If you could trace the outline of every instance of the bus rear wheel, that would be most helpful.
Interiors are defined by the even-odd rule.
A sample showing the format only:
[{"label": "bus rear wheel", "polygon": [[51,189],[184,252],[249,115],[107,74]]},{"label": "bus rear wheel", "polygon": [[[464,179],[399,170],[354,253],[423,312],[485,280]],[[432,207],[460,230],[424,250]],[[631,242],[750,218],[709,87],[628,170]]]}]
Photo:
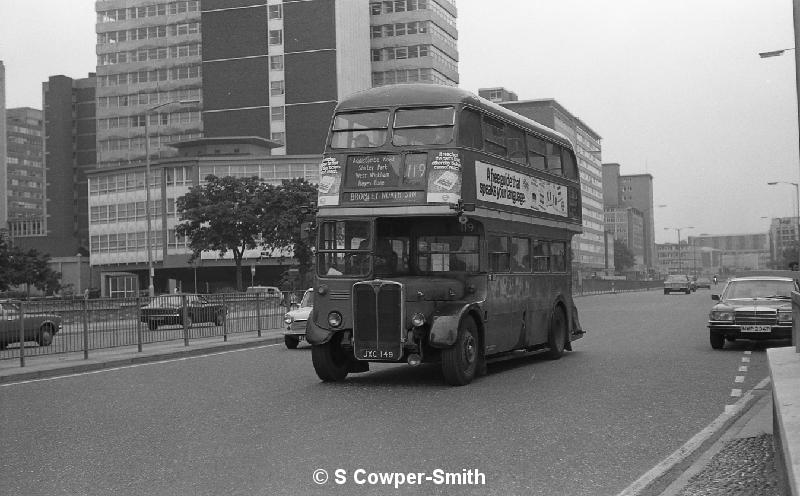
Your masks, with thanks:
[{"label": "bus rear wheel", "polygon": [[477,326],[471,317],[465,317],[460,323],[456,342],[453,346],[442,351],[442,372],[446,383],[455,386],[462,386],[470,383],[475,377],[480,356]]},{"label": "bus rear wheel", "polygon": [[316,373],[323,382],[338,382],[344,380],[348,373],[349,366],[352,359],[342,348],[340,344],[341,338],[341,333],[334,336],[326,343],[315,345],[312,348],[312,362]]},{"label": "bus rear wheel", "polygon": [[547,345],[548,349],[545,354],[545,357],[552,360],[560,359],[563,355],[567,340],[567,321],[563,308],[559,307],[555,309],[552,317],[549,331]]}]

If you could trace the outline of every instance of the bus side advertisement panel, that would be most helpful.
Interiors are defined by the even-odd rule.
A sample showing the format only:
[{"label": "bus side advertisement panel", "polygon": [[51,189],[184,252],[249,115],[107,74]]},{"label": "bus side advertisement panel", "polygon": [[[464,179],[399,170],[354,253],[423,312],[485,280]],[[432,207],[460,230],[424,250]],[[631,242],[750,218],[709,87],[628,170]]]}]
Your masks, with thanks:
[{"label": "bus side advertisement panel", "polygon": [[427,203],[456,203],[461,197],[462,175],[462,161],[458,151],[438,151],[431,157],[430,164],[430,170],[428,174],[427,195]]},{"label": "bus side advertisement panel", "polygon": [[568,217],[567,198],[568,190],[566,186],[482,162],[476,160],[475,164],[476,182],[476,199],[481,201],[564,217]]}]

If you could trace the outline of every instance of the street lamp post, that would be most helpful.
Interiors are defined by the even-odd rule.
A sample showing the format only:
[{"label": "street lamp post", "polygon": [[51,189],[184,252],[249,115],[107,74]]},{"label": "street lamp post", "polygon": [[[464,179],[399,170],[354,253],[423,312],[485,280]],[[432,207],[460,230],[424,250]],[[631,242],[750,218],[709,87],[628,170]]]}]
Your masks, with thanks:
[{"label": "street lamp post", "polygon": [[146,109],[144,113],[144,119],[145,123],[144,128],[145,154],[145,206],[146,228],[146,242],[148,277],[148,293],[150,297],[154,297],[154,269],[152,251],[151,205],[150,182],[151,171],[149,120],[150,115],[160,108],[173,104],[186,105],[199,103],[199,100],[180,100],[176,101],[165,102]]},{"label": "street lamp post", "polygon": [[677,232],[678,242],[678,267],[679,273],[682,273],[681,245],[681,230],[688,229],[694,229],[694,226],[686,226],[684,227],[667,227],[663,229],[668,230],[674,230]]},{"label": "street lamp post", "polygon": [[795,201],[795,216],[796,226],[795,224],[797,239],[797,265],[798,263],[797,270],[800,270],[800,186],[797,182],[774,181],[766,183],[769,185],[786,184],[794,186],[796,194]]}]

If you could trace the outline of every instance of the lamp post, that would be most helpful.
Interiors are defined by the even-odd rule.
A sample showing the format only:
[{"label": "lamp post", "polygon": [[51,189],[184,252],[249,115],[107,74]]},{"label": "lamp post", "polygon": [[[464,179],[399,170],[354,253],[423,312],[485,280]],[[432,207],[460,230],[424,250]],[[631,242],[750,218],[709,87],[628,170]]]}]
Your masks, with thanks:
[{"label": "lamp post", "polygon": [[794,186],[796,194],[795,201],[795,216],[796,226],[795,224],[797,239],[797,246],[796,244],[797,252],[798,262],[797,270],[800,270],[800,186],[797,182],[774,181],[766,183],[769,185],[786,184]]},{"label": "lamp post", "polygon": [[151,205],[150,182],[151,169],[150,146],[149,139],[150,135],[149,130],[149,117],[157,110],[168,105],[177,104],[182,105],[186,105],[199,103],[199,100],[181,100],[175,101],[165,102],[146,109],[144,113],[144,119],[145,123],[144,127],[145,155],[145,193],[146,198],[145,205],[146,229],[146,242],[148,277],[148,293],[150,297],[154,297],[154,271],[152,251]]},{"label": "lamp post", "polygon": [[679,273],[682,273],[681,247],[681,230],[688,229],[694,229],[694,226],[687,226],[683,227],[667,227],[663,230],[674,230],[677,232],[678,242],[678,267]]}]

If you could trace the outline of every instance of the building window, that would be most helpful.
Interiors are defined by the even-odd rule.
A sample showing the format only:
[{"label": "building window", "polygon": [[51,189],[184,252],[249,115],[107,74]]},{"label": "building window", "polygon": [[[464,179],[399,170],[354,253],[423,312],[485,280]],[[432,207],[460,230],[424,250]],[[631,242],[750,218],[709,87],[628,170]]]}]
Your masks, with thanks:
[{"label": "building window", "polygon": [[281,45],[282,43],[282,30],[270,30],[269,33],[269,45]]},{"label": "building window", "polygon": [[285,106],[276,106],[271,108],[271,121],[283,121],[285,118]]},{"label": "building window", "polygon": [[271,139],[276,142],[280,143],[280,144],[285,146],[285,133],[283,132],[274,132],[272,133],[271,134]]},{"label": "building window", "polygon": [[273,56],[270,56],[270,70],[275,71],[282,71],[284,68],[284,60],[283,55],[277,55]]},{"label": "building window", "polygon": [[270,81],[270,96],[279,96],[285,94],[284,83],[283,79],[278,81]]},{"label": "building window", "polygon": [[282,4],[277,4],[275,5],[268,5],[268,19],[282,19]]}]

